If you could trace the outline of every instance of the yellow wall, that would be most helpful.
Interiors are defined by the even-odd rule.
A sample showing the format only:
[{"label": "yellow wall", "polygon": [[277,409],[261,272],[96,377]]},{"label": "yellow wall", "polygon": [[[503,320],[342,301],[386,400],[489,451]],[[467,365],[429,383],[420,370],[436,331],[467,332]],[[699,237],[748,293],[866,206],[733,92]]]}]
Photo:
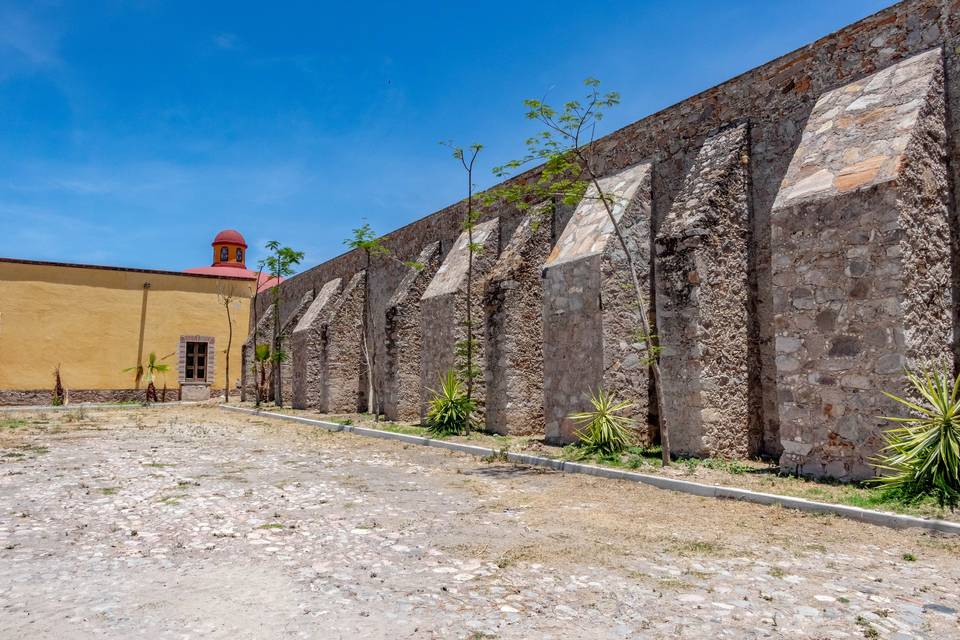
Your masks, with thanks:
[{"label": "yellow wall", "polygon": [[[240,349],[247,332],[254,281],[106,269],[0,261],[0,389],[28,390],[53,388],[53,370],[59,362],[65,389],[121,389],[134,387],[133,373],[121,370],[136,366],[138,350],[144,363],[152,350],[171,367],[165,378],[169,389],[177,388],[177,352],[181,335],[214,336],[216,340],[215,387],[223,389],[228,328],[225,309],[218,299],[218,290],[231,286],[240,297],[231,308],[233,331],[230,374],[234,386],[241,374]],[[144,323],[141,348],[141,317]],[[144,282],[151,283],[145,293]]]}]

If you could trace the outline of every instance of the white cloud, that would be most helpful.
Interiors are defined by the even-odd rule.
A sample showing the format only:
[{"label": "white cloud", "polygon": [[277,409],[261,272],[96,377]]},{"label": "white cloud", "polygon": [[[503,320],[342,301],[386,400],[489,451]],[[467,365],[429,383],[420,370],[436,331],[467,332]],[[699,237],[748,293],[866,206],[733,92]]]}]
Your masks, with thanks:
[{"label": "white cloud", "polygon": [[239,44],[238,38],[236,34],[228,33],[221,33],[216,35],[213,39],[214,44],[218,47],[225,50],[233,50],[237,48]]},{"label": "white cloud", "polygon": [[0,8],[0,78],[55,66],[60,62],[58,53],[59,35],[46,25],[42,24],[33,16],[26,12],[13,7],[8,6]]}]

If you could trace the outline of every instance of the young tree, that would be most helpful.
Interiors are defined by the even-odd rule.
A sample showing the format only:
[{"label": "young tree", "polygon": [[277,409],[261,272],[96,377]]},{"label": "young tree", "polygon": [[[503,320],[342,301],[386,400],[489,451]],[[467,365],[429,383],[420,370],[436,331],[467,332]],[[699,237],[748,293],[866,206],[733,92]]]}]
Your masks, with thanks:
[{"label": "young tree", "polygon": [[[125,372],[134,372],[136,384],[139,385],[141,379],[145,379],[147,383],[146,396],[146,402],[157,402],[158,398],[155,383],[158,374],[165,374],[170,368],[168,364],[162,364],[157,357],[155,352],[150,352],[146,364],[142,364],[122,370]],[[170,353],[165,359],[171,355]]]},{"label": "young tree", "polygon": [[282,386],[281,365],[286,356],[281,346],[282,337],[280,331],[280,305],[282,293],[280,285],[280,280],[295,273],[293,267],[300,263],[304,256],[303,252],[294,250],[289,247],[282,247],[278,241],[273,240],[266,243],[265,248],[272,253],[263,260],[263,264],[274,283],[271,290],[273,311],[273,340],[271,357],[272,371],[274,378],[274,399],[276,406],[281,407],[283,403],[282,396]]},{"label": "young tree", "polygon": [[262,400],[261,385],[257,380],[258,376],[262,378],[262,369],[258,371],[259,361],[257,357],[257,352],[258,344],[257,340],[258,324],[258,301],[260,282],[265,264],[263,260],[258,262],[257,278],[254,287],[254,295],[251,303],[253,312],[253,335],[251,344],[253,348],[253,358],[252,367],[254,376],[255,394],[255,406],[260,408]]},{"label": "young tree", "polygon": [[528,151],[525,156],[494,169],[495,176],[502,177],[531,162],[543,162],[540,172],[535,180],[502,188],[499,195],[523,208],[536,201],[560,198],[565,204],[576,205],[587,193],[588,187],[593,187],[594,195],[603,205],[626,259],[642,324],[638,340],[644,344],[654,379],[657,401],[660,408],[659,423],[664,465],[671,463],[668,425],[662,410],[664,406],[661,375],[657,357],[658,352],[648,313],[649,307],[641,285],[635,261],[614,212],[616,196],[603,190],[600,181],[598,150],[595,143],[595,129],[607,110],[619,104],[619,94],[615,92],[601,94],[598,80],[589,77],[584,83],[588,91],[583,101],[567,101],[558,111],[543,100],[531,99],[525,100],[527,118],[546,128],[526,141]]},{"label": "young tree", "polygon": [[228,326],[228,339],[226,348],[224,352],[225,360],[225,383],[224,394],[225,402],[229,402],[230,384],[230,358],[232,346],[233,328],[231,309],[232,304],[240,297],[234,282],[221,280],[218,284],[218,300],[225,307]]},{"label": "young tree", "polygon": [[389,254],[389,250],[382,245],[382,239],[376,236],[368,223],[364,222],[361,226],[352,230],[352,237],[345,240],[344,244],[353,249],[358,249],[363,251],[365,255],[366,271],[363,310],[363,324],[361,328],[362,338],[361,343],[365,361],[367,385],[367,413],[379,415],[379,410],[374,398],[373,371],[373,355],[369,347],[366,326],[369,317],[370,277],[371,258],[375,256],[381,256]]},{"label": "young tree", "polygon": [[260,399],[266,395],[267,377],[267,367],[271,360],[271,349],[269,343],[254,343],[254,373],[256,377],[255,381],[257,402],[259,407]]},{"label": "young tree", "polygon": [[475,207],[473,190],[474,186],[472,178],[476,160],[483,146],[474,142],[469,148],[469,153],[465,153],[463,148],[455,146],[451,143],[442,143],[452,149],[453,156],[462,166],[466,174],[468,194],[462,228],[468,235],[468,254],[466,316],[465,324],[466,338],[457,345],[457,355],[464,362],[460,372],[466,385],[467,427],[471,424],[469,409],[472,405],[473,379],[479,374],[475,362],[477,351],[477,344],[474,338],[473,307],[473,264],[475,254],[482,250],[482,246],[473,241],[473,231],[481,217],[481,210]]}]

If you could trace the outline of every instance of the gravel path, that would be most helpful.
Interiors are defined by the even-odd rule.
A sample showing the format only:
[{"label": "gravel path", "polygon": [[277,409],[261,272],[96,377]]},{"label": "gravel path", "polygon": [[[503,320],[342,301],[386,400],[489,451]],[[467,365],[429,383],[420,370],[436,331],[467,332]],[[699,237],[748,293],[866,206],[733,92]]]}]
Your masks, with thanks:
[{"label": "gravel path", "polygon": [[0,638],[677,638],[960,638],[960,539],[915,531],[898,532],[839,519],[670,493],[642,486],[516,467],[433,450],[365,439],[201,407],[23,415],[29,423],[0,427]]}]

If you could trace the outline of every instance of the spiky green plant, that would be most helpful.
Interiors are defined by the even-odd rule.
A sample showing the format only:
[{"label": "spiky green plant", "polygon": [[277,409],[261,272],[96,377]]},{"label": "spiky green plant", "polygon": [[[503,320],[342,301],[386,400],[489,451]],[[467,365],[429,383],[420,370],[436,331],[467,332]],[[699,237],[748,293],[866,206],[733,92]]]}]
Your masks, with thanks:
[{"label": "spiky green plant", "polygon": [[440,390],[431,390],[434,395],[430,402],[426,423],[432,434],[439,436],[462,434],[469,433],[471,427],[472,417],[475,408],[472,400],[466,393],[459,379],[453,371],[448,371],[441,379]]},{"label": "spiky green plant", "polygon": [[592,453],[607,454],[619,453],[632,444],[632,436],[631,432],[632,420],[619,413],[631,407],[631,403],[626,401],[617,401],[613,393],[600,389],[591,396],[592,411],[573,414],[568,417],[583,427],[574,434],[579,438],[581,447]]},{"label": "spiky green plant", "polygon": [[884,391],[885,395],[910,410],[913,415],[906,417],[883,417],[899,425],[884,432],[886,444],[873,464],[886,474],[872,481],[877,484],[899,494],[907,500],[918,500],[926,496],[934,496],[940,505],[955,508],[960,502],[960,375],[951,383],[949,374],[937,372],[914,373],[908,371],[905,376],[917,394],[919,404]]}]

